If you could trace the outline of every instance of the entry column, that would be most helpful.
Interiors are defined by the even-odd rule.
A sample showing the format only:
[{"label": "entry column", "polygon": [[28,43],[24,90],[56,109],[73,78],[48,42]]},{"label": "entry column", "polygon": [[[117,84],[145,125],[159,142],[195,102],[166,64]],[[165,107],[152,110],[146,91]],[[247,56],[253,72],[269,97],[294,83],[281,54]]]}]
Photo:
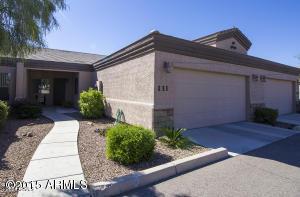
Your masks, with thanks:
[{"label": "entry column", "polygon": [[16,69],[16,95],[15,99],[22,99],[26,98],[27,86],[27,70],[24,66],[24,63],[22,62],[17,62]]}]

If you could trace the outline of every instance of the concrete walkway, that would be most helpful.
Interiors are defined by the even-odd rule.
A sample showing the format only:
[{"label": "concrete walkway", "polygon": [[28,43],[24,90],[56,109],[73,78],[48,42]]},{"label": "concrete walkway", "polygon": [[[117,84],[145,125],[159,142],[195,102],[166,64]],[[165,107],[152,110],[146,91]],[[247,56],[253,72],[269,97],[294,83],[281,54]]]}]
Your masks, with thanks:
[{"label": "concrete walkway", "polygon": [[29,164],[24,177],[23,180],[27,182],[33,181],[33,188],[37,187],[38,189],[31,191],[23,191],[18,193],[18,196],[68,196],[83,196],[88,195],[88,190],[84,188],[74,189],[74,185],[79,188],[81,181],[85,181],[79,157],[77,145],[77,139],[79,128],[79,122],[68,116],[63,114],[66,111],[59,109],[47,108],[43,110],[43,115],[53,120],[55,124],[52,129],[42,141],[35,152]]},{"label": "concrete walkway", "polygon": [[184,135],[194,142],[203,146],[211,148],[226,147],[232,157],[258,148],[290,136],[296,134],[297,132],[291,130],[260,124],[249,122],[240,122],[236,123],[233,123],[201,128],[188,130],[184,132]]},{"label": "concrete walkway", "polygon": [[298,113],[293,113],[295,114],[280,115],[277,120],[279,122],[285,123],[297,126],[300,126],[300,114]]}]

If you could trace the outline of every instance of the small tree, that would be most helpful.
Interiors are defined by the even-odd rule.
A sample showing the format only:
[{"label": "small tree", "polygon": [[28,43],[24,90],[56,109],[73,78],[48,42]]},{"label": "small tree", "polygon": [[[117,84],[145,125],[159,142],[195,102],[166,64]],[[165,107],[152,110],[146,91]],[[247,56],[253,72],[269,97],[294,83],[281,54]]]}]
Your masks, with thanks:
[{"label": "small tree", "polygon": [[0,55],[4,56],[21,57],[27,54],[34,51],[34,49],[39,48],[45,47],[45,42],[44,37],[46,33],[47,33],[55,27],[58,27],[58,23],[54,16],[55,11],[67,9],[66,8],[65,0],[0,0]]},{"label": "small tree", "polygon": [[79,105],[81,114],[86,118],[99,118],[103,116],[104,112],[104,105],[103,101],[104,97],[103,97],[102,93],[94,89],[90,88],[88,91],[84,91],[80,93]]}]

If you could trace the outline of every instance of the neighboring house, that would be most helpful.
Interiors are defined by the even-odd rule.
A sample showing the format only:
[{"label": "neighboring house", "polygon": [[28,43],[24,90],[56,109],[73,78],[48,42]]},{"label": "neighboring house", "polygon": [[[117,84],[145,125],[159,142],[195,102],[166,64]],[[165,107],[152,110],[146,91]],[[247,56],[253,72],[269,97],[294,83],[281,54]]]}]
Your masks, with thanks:
[{"label": "neighboring house", "polygon": [[10,99],[25,98],[35,102],[40,102],[39,88],[41,83],[50,83],[50,91],[46,100],[45,104],[59,104],[64,100],[77,101],[79,92],[91,86],[97,86],[104,94],[106,98],[106,114],[115,117],[117,109],[123,110],[125,122],[136,124],[155,129],[163,127],[177,127],[192,128],[239,121],[249,120],[254,108],[258,106],[265,106],[277,109],[281,115],[294,112],[296,104],[297,86],[300,70],[297,68],[247,55],[251,43],[245,35],[237,28],[233,28],[219,32],[191,41],[153,32],[128,46],[106,57],[90,54],[45,49],[35,55],[28,56],[24,63],[2,62],[0,72],[11,73],[10,80]]}]

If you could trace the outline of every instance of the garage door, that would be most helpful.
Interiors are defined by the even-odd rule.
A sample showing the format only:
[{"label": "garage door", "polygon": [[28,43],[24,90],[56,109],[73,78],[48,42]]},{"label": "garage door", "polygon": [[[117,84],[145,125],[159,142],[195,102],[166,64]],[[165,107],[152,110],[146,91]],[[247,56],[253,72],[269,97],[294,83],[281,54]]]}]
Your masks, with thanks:
[{"label": "garage door", "polygon": [[292,101],[293,101],[292,97],[293,93],[292,88],[292,82],[290,81],[279,80],[271,79],[267,79],[266,83],[265,84],[265,102],[266,106],[272,108],[277,109],[279,110],[279,114],[284,114],[291,113],[292,111]]},{"label": "garage door", "polygon": [[175,87],[174,110],[174,124],[176,128],[194,128],[225,123],[241,121],[245,120],[246,108],[246,92],[245,77],[241,76],[222,74],[207,72],[203,72],[187,70],[176,69],[174,70],[175,78]]}]

